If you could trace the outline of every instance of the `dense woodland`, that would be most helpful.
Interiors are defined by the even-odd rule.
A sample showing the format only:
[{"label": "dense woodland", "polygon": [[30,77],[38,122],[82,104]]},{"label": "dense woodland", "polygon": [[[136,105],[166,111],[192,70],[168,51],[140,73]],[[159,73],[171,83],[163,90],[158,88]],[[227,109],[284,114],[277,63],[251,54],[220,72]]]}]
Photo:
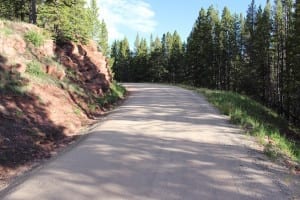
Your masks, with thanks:
[{"label": "dense woodland", "polygon": [[200,87],[233,91],[246,94],[268,106],[276,110],[291,122],[299,124],[300,106],[300,1],[284,0],[267,1],[265,7],[257,6],[254,0],[252,0],[245,17],[240,14],[232,13],[225,7],[221,13],[212,6],[207,9],[201,9],[186,43],[184,43],[177,32],[164,34],[161,38],[151,36],[149,44],[145,38],[141,38],[137,35],[134,45],[134,51],[130,51],[130,46],[126,38],[120,41],[116,41],[112,44],[111,57],[115,60],[113,68],[117,80],[125,82],[164,82],[178,84],[182,83]]},{"label": "dense woodland", "polygon": [[97,7],[96,0],[0,0],[0,18],[17,21],[21,21],[35,24],[50,31],[57,42],[73,41],[85,43],[90,39],[97,41],[99,48],[105,56],[109,54],[108,35],[105,22],[99,20],[99,8]]}]

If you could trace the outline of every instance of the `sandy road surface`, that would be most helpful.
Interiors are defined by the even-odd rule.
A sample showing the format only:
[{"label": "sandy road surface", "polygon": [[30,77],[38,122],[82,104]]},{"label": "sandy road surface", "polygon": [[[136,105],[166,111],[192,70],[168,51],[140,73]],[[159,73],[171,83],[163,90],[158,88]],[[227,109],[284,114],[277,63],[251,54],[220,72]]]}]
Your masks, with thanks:
[{"label": "sandy road surface", "polygon": [[127,84],[128,88],[132,91],[131,95],[124,105],[111,114],[107,119],[94,129],[90,135],[73,149],[65,153],[36,171],[15,187],[1,195],[4,200],[58,200],[62,199],[83,200],[104,199],[155,200],[192,199],[199,200],[270,199],[292,199],[295,191],[291,189],[292,177],[284,172],[282,168],[267,161],[265,157],[258,151],[256,145],[245,136],[239,134],[240,130],[229,124],[227,120],[208,104],[204,98],[189,91],[175,87],[151,84]]}]

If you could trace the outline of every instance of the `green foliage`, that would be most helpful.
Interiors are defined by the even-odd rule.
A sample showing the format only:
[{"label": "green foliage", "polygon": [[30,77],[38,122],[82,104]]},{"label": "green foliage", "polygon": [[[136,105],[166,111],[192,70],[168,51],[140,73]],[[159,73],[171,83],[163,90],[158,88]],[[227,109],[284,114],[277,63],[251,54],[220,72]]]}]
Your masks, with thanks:
[{"label": "green foliage", "polygon": [[185,49],[180,37],[175,30],[173,34],[169,33],[164,34],[161,39],[156,37],[154,41],[151,39],[149,47],[146,38],[141,38],[137,35],[134,45],[134,52],[130,51],[128,41],[126,38],[121,41],[115,41],[112,46],[111,51],[111,56],[114,60],[114,63],[112,67],[116,80],[127,82],[181,82],[184,78],[185,70],[183,69],[184,65],[184,55]]},{"label": "green foliage", "polygon": [[32,44],[36,47],[39,47],[44,44],[45,37],[40,33],[35,31],[28,31],[25,35],[25,37],[24,35],[26,41]]},{"label": "green foliage", "polygon": [[97,99],[98,104],[102,107],[116,103],[119,100],[124,98],[126,91],[125,87],[115,82],[114,82],[111,84],[110,91],[107,93],[102,97]]},{"label": "green foliage", "polygon": [[105,23],[103,19],[100,26],[100,32],[97,34],[99,34],[98,39],[99,37],[98,42],[99,50],[104,54],[102,55],[108,56],[110,52],[109,52],[108,35],[108,31]]},{"label": "green foliage", "polygon": [[26,91],[26,88],[22,78],[21,78],[19,74],[15,75],[13,75],[8,72],[0,70],[0,93],[4,94],[8,92],[11,93],[13,93],[17,95],[24,95]]},{"label": "green foliage", "polygon": [[130,74],[129,68],[131,60],[131,54],[128,41],[127,38],[125,38],[121,41],[116,41],[112,44],[111,55],[111,56],[114,60],[114,65],[113,63],[112,69],[114,72],[116,80],[123,81],[129,81],[131,73]]},{"label": "green foliage", "polygon": [[80,108],[77,107],[73,109],[73,112],[77,115],[81,115],[81,111],[82,112]]},{"label": "green foliage", "polygon": [[1,0],[0,3],[0,10],[1,10],[0,14],[0,18],[4,18],[10,20],[24,21],[29,22],[29,16],[31,15],[27,15],[30,13],[29,7],[30,9],[30,1],[9,0]]},{"label": "green foliage", "polygon": [[30,62],[27,66],[26,73],[27,73],[33,76],[43,78],[46,74],[43,70],[41,65],[40,63],[36,61],[34,61]]},{"label": "green foliage", "polygon": [[4,28],[0,29],[0,33],[4,34],[4,36],[8,36],[12,34],[13,34],[13,30],[7,27],[2,27]]},{"label": "green foliage", "polygon": [[[266,153],[272,157],[277,156],[284,154],[300,162],[300,144],[296,144],[293,140],[284,135],[285,131],[291,133],[292,131],[289,126],[288,122],[273,111],[246,96],[240,95],[236,93],[223,91],[203,89],[199,89],[185,86],[186,88],[191,89],[203,94],[207,97],[208,101],[214,105],[224,114],[230,116],[231,121],[235,124],[240,125],[250,134],[258,137],[261,142],[265,145],[265,149]],[[266,141],[266,138],[269,138],[269,141]]]},{"label": "green foliage", "polygon": [[63,1],[58,2],[54,1],[50,1],[41,6],[39,10],[38,21],[38,25],[47,29],[51,31],[54,35],[57,41],[73,41],[86,42],[90,37],[90,33],[92,28],[89,19],[88,10],[85,6],[85,1],[80,0],[72,2],[68,0]]}]

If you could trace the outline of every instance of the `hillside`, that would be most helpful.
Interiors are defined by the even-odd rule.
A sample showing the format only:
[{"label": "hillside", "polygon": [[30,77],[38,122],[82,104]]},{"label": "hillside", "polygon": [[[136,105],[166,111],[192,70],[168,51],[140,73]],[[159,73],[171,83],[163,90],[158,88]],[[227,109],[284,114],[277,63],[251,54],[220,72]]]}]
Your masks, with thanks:
[{"label": "hillside", "polygon": [[0,179],[2,184],[15,175],[28,168],[36,161],[50,157],[60,148],[71,142],[79,136],[81,128],[94,122],[95,117],[101,116],[114,102],[123,97],[124,89],[113,81],[112,75],[108,65],[108,61],[102,53],[97,51],[97,46],[92,42],[85,44],[65,43],[55,44],[47,32],[33,25],[0,20]]}]

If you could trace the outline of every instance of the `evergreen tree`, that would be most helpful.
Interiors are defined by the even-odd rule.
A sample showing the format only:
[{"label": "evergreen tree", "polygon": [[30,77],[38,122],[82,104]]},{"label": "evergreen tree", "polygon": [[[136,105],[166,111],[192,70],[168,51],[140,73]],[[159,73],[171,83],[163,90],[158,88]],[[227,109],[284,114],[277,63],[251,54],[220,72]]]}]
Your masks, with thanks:
[{"label": "evergreen tree", "polygon": [[292,120],[295,123],[300,123],[300,103],[299,105],[300,99],[300,0],[296,0],[295,7],[295,16],[294,14],[295,19],[294,26],[294,32],[291,38],[290,38],[293,44],[293,60],[294,66],[293,68],[294,80],[292,88],[293,88],[291,95],[292,95],[292,104],[291,108]]},{"label": "evergreen tree", "polygon": [[85,6],[85,0],[66,0],[62,1],[48,0],[39,8],[38,24],[43,27],[48,29],[53,32],[55,36],[58,41],[70,41],[68,40],[75,41],[85,42],[90,38],[91,30],[92,32],[92,27],[90,22],[89,11]]},{"label": "evergreen tree", "polygon": [[263,12],[260,6],[257,15],[257,28],[255,31],[256,38],[255,39],[256,58],[256,62],[254,67],[255,71],[255,77],[253,82],[255,83],[257,90],[258,97],[262,102],[267,102],[269,98],[269,92],[268,87],[271,83],[270,80],[271,58],[270,45],[271,47],[271,36],[272,26],[270,16],[271,18],[271,10],[270,3],[268,2]]},{"label": "evergreen tree", "polygon": [[136,82],[149,81],[151,80],[149,76],[148,57],[148,48],[146,39],[144,38],[139,39],[139,36],[137,36],[135,45],[137,45],[136,48],[135,55],[133,59],[133,63],[135,80]]},{"label": "evergreen tree", "polygon": [[114,60],[114,62],[112,68],[115,74],[115,76],[116,80],[120,81],[125,82],[131,81],[130,72],[130,68],[129,70],[131,58],[131,53],[130,51],[128,39],[125,37],[123,40],[119,41],[114,41],[112,45],[111,52],[111,56]]},{"label": "evergreen tree", "polygon": [[207,42],[205,38],[207,35],[207,33],[205,29],[206,23],[206,12],[202,7],[199,13],[199,14],[192,31],[187,41],[187,63],[189,67],[188,77],[189,77],[193,85],[198,86],[203,86],[206,82],[205,77],[204,80],[202,74],[203,72],[205,67],[203,66],[206,64],[204,60],[205,60],[205,56],[204,56],[206,53],[203,47],[204,47],[205,43]]},{"label": "evergreen tree", "polygon": [[180,37],[176,30],[172,36],[172,42],[170,52],[169,67],[168,65],[169,81],[172,83],[178,83],[183,82],[183,74],[184,72],[182,67],[183,65],[182,60],[183,62],[182,42]]},{"label": "evergreen tree", "polygon": [[120,42],[116,40],[112,43],[111,49],[111,53],[110,57],[113,59],[112,70],[114,73],[114,78],[118,81],[122,81],[123,77],[121,77],[121,71],[119,66],[120,62]]},{"label": "evergreen tree", "polygon": [[104,54],[102,55],[108,56],[110,54],[109,50],[108,37],[108,33],[105,21],[103,19],[100,25],[100,32],[97,34],[99,34],[98,39],[99,37],[98,44],[99,50]]},{"label": "evergreen tree", "polygon": [[231,84],[231,74],[232,68],[233,52],[232,52],[235,40],[234,36],[233,23],[234,22],[229,10],[226,6],[223,10],[222,15],[220,33],[220,41],[221,47],[220,45],[221,61],[222,65],[221,66],[221,74],[223,74],[221,80],[221,85],[223,86],[222,90],[223,89],[229,90],[232,89]]},{"label": "evergreen tree", "polygon": [[151,45],[152,47],[152,51],[150,52],[149,65],[149,72],[150,82],[162,82],[166,81],[164,79],[166,72],[165,66],[162,64],[164,64],[164,60],[162,52],[162,45],[161,41],[157,36],[156,38]]},{"label": "evergreen tree", "polygon": [[208,7],[207,16],[207,26],[206,24],[207,29],[206,42],[205,44],[206,48],[206,56],[205,54],[207,64],[206,71],[206,75],[208,78],[206,82],[207,83],[206,87],[211,88],[216,88],[219,82],[221,75],[218,70],[221,66],[220,55],[220,47],[219,43],[220,31],[220,24],[219,15],[217,10],[215,10],[213,6]]},{"label": "evergreen tree", "polygon": [[256,58],[255,39],[255,32],[257,24],[257,11],[256,7],[255,0],[252,0],[251,3],[248,8],[245,23],[244,34],[245,32],[245,55],[244,53],[245,59],[245,70],[243,74],[243,79],[244,79],[242,87],[243,90],[247,90],[247,92],[251,95],[255,95],[256,93],[255,78],[255,67],[257,56]]},{"label": "evergreen tree", "polygon": [[90,3],[88,11],[88,20],[90,28],[90,36],[93,40],[98,41],[99,41],[100,32],[102,28],[101,25],[102,25],[99,20],[99,8],[98,8],[96,0],[90,0]]}]

